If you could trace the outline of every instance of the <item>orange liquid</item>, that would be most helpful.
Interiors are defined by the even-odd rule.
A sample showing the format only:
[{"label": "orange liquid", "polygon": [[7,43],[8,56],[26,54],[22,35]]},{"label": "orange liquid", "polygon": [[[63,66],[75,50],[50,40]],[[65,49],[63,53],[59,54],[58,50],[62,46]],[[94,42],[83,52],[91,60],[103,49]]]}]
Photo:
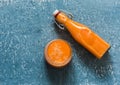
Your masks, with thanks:
[{"label": "orange liquid", "polygon": [[86,26],[77,22],[74,21],[67,17],[64,13],[60,12],[59,15],[58,13],[56,17],[55,17],[58,22],[64,25],[71,34],[74,39],[83,46],[94,55],[98,58],[100,59],[108,49],[110,46],[107,42],[106,42],[95,33]]},{"label": "orange liquid", "polygon": [[56,67],[62,67],[66,65],[68,62],[69,64],[69,62],[71,59],[71,48],[69,44],[65,41],[60,39],[55,39],[57,40],[54,40],[49,43],[48,44],[45,49],[45,57],[48,63],[53,66]]}]

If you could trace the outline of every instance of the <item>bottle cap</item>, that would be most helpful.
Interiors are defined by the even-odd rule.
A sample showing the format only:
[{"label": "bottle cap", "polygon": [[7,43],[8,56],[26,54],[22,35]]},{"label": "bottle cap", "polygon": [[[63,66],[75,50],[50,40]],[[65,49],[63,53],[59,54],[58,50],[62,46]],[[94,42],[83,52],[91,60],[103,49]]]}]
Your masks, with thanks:
[{"label": "bottle cap", "polygon": [[72,51],[70,45],[64,40],[60,39],[56,39],[51,41],[46,45],[45,49],[45,53],[44,51],[45,55],[45,58],[47,62],[51,65],[55,67],[62,67],[68,64],[70,61],[72,57],[71,54],[72,56]]},{"label": "bottle cap", "polygon": [[59,10],[55,10],[53,13],[53,16],[55,17],[61,12]]}]

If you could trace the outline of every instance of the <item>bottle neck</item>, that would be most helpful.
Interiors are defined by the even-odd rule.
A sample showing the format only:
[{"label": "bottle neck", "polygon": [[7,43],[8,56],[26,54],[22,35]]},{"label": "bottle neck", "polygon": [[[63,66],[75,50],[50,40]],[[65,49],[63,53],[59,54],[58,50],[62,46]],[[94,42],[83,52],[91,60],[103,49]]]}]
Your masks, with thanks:
[{"label": "bottle neck", "polygon": [[69,20],[68,16],[61,12],[56,16],[56,21],[57,21],[61,24],[65,25],[66,21]]}]

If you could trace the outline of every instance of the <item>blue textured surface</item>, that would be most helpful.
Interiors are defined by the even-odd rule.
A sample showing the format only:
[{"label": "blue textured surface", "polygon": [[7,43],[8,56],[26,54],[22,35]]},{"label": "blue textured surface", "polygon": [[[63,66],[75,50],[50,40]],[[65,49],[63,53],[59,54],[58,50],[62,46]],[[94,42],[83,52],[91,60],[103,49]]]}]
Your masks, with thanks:
[{"label": "blue textured surface", "polygon": [[[120,28],[120,0],[0,0],[0,85],[120,85]],[[74,15],[74,20],[78,21],[88,26],[105,40],[111,44],[111,49],[104,56],[101,60],[98,60],[92,55],[72,39],[70,35],[67,31],[62,31],[56,27],[53,23],[53,19],[52,14],[55,9],[62,9],[66,10],[70,12]],[[46,63],[44,59],[44,48],[47,43],[51,40],[56,38],[61,38],[67,40],[73,48],[73,58],[70,64],[66,67],[61,69],[57,69],[53,68]]]}]

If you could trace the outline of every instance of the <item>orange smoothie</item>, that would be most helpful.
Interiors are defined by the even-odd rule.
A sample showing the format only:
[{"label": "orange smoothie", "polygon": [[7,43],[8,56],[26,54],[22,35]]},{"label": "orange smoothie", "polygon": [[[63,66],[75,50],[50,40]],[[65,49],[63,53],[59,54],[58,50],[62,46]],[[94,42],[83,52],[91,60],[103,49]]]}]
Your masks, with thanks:
[{"label": "orange smoothie", "polygon": [[90,52],[94,55],[99,59],[102,58],[102,57],[105,53],[110,47],[110,45],[99,36],[89,28],[86,26],[82,24],[72,20],[73,19],[71,19],[64,13],[58,10],[56,10],[53,14],[55,18],[55,20],[61,24],[63,24],[70,33],[75,40],[84,47]]},{"label": "orange smoothie", "polygon": [[55,67],[62,67],[68,64],[70,61],[72,57],[72,51],[70,45],[64,40],[60,39],[57,39],[53,40],[46,45],[45,50],[45,58],[47,62],[51,65]]}]

